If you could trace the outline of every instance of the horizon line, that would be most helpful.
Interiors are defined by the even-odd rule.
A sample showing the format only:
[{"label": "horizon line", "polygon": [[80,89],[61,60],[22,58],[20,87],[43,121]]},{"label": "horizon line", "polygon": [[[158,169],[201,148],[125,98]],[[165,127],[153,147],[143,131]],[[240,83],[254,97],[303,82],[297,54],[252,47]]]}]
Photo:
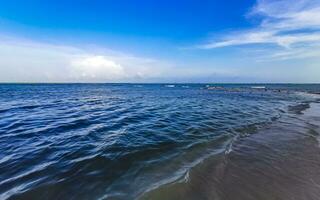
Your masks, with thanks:
[{"label": "horizon line", "polygon": [[235,83],[231,82],[1,82],[0,80],[0,84],[271,84],[269,85],[274,84],[320,84],[320,82],[317,83],[313,82],[299,82],[301,83],[293,82],[233,82]]}]

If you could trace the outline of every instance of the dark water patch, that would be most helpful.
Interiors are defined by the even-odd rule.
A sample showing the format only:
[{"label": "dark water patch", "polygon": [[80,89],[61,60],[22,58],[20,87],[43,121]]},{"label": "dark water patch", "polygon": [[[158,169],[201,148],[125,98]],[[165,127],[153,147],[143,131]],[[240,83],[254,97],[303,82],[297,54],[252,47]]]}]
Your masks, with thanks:
[{"label": "dark water patch", "polygon": [[297,105],[291,106],[290,105],[288,109],[289,111],[290,112],[297,114],[302,114],[303,111],[309,108],[310,108],[310,107],[309,103],[302,103]]}]

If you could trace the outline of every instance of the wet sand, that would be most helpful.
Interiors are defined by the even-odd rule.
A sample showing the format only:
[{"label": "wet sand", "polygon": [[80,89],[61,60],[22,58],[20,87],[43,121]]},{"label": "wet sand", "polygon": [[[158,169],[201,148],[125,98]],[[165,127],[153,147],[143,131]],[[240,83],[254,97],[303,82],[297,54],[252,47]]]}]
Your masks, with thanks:
[{"label": "wet sand", "polygon": [[232,151],[205,160],[200,164],[193,168],[181,181],[165,185],[150,192],[141,197],[141,199],[192,200],[210,199],[217,200],[319,200],[320,196],[320,147],[319,143],[320,125],[320,103],[311,103],[309,109],[306,105],[296,109],[307,109],[302,111],[289,109],[289,114],[283,117],[278,121],[252,135],[244,137],[239,137],[232,145]]}]

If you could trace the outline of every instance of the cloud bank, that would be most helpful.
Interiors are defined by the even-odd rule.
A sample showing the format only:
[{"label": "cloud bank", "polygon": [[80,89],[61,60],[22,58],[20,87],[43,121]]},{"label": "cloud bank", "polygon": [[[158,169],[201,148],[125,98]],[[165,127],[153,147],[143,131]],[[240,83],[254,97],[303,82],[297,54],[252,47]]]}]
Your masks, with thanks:
[{"label": "cloud bank", "polygon": [[154,59],[139,57],[106,49],[88,49],[54,44],[44,43],[10,37],[1,36],[0,51],[0,81],[3,82],[120,82],[129,81],[136,82],[163,76],[171,69],[171,64]]},{"label": "cloud bank", "polygon": [[153,58],[137,56],[130,54],[90,45],[62,45],[36,41],[16,37],[0,35],[0,82],[38,82],[75,83],[79,82],[84,83],[129,82],[143,82],[147,83],[162,82],[224,82],[243,81],[234,70],[229,69],[227,70],[220,66],[218,67],[210,61],[202,63],[198,60],[194,61],[187,59],[179,62],[176,60],[161,60]]}]

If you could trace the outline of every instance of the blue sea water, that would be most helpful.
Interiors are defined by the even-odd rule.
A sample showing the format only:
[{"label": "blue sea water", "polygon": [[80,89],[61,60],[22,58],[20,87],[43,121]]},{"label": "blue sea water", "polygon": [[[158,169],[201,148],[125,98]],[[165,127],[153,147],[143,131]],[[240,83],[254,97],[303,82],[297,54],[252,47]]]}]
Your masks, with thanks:
[{"label": "blue sea water", "polygon": [[188,172],[206,158],[231,151],[233,142],[236,138],[250,135],[279,120],[283,115],[294,112],[298,113],[307,107],[314,99],[313,95],[307,96],[305,92],[316,93],[320,91],[320,85],[269,84],[265,85],[232,84],[89,84],[0,84],[0,199],[136,199],[146,192],[166,184],[188,178]]}]

